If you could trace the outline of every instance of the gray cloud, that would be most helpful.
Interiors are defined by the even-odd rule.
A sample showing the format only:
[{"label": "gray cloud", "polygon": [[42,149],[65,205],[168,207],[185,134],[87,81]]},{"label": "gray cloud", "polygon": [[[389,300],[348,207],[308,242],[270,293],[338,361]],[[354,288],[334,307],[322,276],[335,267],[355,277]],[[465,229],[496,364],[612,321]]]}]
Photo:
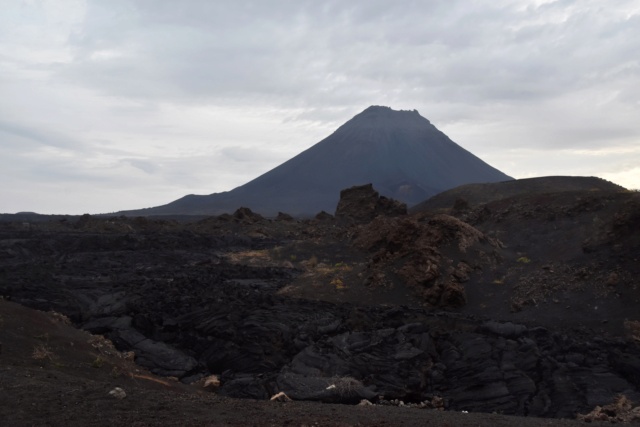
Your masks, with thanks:
[{"label": "gray cloud", "polygon": [[68,150],[78,151],[84,149],[84,145],[73,138],[51,129],[49,129],[45,126],[36,124],[22,124],[0,120],[0,137],[5,141],[13,140],[12,144],[20,144],[23,146],[48,146]]},{"label": "gray cloud", "polygon": [[158,165],[154,162],[138,159],[124,159],[123,161],[136,168],[148,174],[152,174],[156,173],[158,169]]},{"label": "gray cloud", "polygon": [[[162,185],[172,194],[208,193],[232,188],[307,148],[370,104],[387,105],[397,109],[416,109],[463,146],[513,176],[549,172],[550,163],[530,152],[564,154],[565,171],[589,174],[625,169],[621,148],[638,146],[640,102],[640,8],[636,0],[621,0],[607,6],[595,0],[465,2],[461,0],[399,1],[223,0],[152,1],[148,0],[62,0],[54,3],[11,3],[0,17],[0,87],[6,96],[0,99],[0,151],[6,155],[0,165],[22,165],[22,179],[67,181],[91,177],[116,192],[124,176],[144,193],[160,195]],[[578,152],[610,153],[601,163]],[[144,205],[158,204],[154,199],[138,199]]]},{"label": "gray cloud", "polygon": [[[611,67],[637,66],[636,53],[640,47],[640,16],[613,15],[595,6],[581,6],[584,2],[555,2],[538,7],[519,10],[512,6],[481,6],[458,2],[420,4],[408,1],[354,3],[346,7],[343,2],[221,2],[211,4],[198,2],[158,2],[91,2],[85,27],[76,38],[77,58],[64,72],[111,93],[137,97],[167,97],[186,102],[201,102],[245,99],[250,98],[270,104],[310,107],[320,102],[327,106],[360,105],[378,91],[413,91],[416,95],[463,103],[526,102],[618,79]],[[116,22],[110,19],[106,9],[128,11],[128,18]]]}]

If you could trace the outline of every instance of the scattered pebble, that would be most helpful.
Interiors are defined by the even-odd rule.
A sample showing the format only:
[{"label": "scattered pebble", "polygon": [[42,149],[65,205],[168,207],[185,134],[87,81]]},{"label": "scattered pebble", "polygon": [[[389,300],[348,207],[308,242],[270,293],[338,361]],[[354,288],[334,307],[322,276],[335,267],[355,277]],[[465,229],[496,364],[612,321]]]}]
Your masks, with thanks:
[{"label": "scattered pebble", "polygon": [[205,379],[203,386],[203,388],[209,391],[213,391],[220,387],[220,380],[218,376],[216,375],[211,375]]},{"label": "scattered pebble", "polygon": [[287,396],[284,392],[280,392],[272,396],[270,400],[272,401],[285,402],[289,402],[293,400]]},{"label": "scattered pebble", "polygon": [[109,396],[110,395],[117,399],[121,400],[125,398],[126,398],[127,394],[126,393],[122,388],[118,387],[115,388],[109,392]]}]

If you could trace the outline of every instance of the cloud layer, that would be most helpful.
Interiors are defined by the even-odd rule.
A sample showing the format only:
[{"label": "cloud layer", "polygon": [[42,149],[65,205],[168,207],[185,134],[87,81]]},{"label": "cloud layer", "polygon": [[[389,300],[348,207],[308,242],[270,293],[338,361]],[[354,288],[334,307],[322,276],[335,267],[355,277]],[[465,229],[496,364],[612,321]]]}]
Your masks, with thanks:
[{"label": "cloud layer", "polygon": [[221,1],[79,0],[26,1],[0,0],[0,164],[6,184],[0,191],[0,212],[27,210],[70,213],[105,212],[163,204],[189,193],[205,194],[232,189],[314,144],[370,104],[387,105],[395,109],[416,109],[458,143],[510,175],[518,177],[569,174],[602,176],[629,187],[640,188],[640,53],[640,1],[621,0],[611,4],[587,0],[529,1],[324,1],[290,0]]}]

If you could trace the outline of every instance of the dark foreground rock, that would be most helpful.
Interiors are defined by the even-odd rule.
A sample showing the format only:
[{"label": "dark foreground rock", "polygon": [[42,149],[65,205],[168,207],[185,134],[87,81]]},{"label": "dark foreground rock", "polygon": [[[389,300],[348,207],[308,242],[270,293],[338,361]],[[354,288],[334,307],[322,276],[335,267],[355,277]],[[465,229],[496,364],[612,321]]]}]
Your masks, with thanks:
[{"label": "dark foreground rock", "polygon": [[340,219],[347,220],[359,223],[366,223],[372,220],[378,215],[391,216],[407,215],[407,207],[404,203],[382,196],[373,188],[372,183],[360,186],[355,186],[341,191],[339,202],[337,206],[335,216]]},{"label": "dark foreground rock", "polygon": [[[282,391],[292,398],[325,402],[356,403],[361,400],[421,402],[440,396],[446,409],[545,417],[572,417],[612,403],[619,394],[636,403],[640,400],[640,349],[635,342],[613,337],[597,336],[589,330],[550,330],[530,324],[497,321],[420,308],[339,304],[290,298],[277,294],[297,272],[290,268],[250,266],[231,263],[223,254],[240,246],[251,250],[269,243],[249,236],[217,235],[180,231],[149,234],[124,232],[52,235],[35,233],[4,238],[7,257],[2,260],[0,294],[24,305],[62,312],[89,331],[106,335],[122,350],[135,351],[137,361],[156,373],[175,376],[188,383],[214,373],[221,378],[220,395],[264,399]],[[451,222],[453,235],[465,226]],[[470,243],[492,246],[481,238]]]},{"label": "dark foreground rock", "polygon": [[[298,401],[277,401],[229,398],[203,390],[202,383],[187,386],[171,379],[153,376],[108,346],[108,342],[67,325],[61,315],[38,311],[0,300],[0,340],[4,345],[0,366],[0,419],[4,426],[114,426],[247,426],[319,425],[330,427],[365,426],[395,426],[438,427],[447,426],[476,427],[539,426],[542,420],[501,415],[418,409],[440,407],[438,398],[413,407],[394,401],[384,401],[378,406],[340,405]],[[614,415],[607,406],[599,409],[596,420],[603,416],[619,419],[632,419],[619,411],[627,407],[628,401],[620,400]],[[579,420],[544,420],[546,427],[567,427],[584,425]],[[591,425],[609,425],[594,421]],[[45,351],[34,352],[34,348]]]}]

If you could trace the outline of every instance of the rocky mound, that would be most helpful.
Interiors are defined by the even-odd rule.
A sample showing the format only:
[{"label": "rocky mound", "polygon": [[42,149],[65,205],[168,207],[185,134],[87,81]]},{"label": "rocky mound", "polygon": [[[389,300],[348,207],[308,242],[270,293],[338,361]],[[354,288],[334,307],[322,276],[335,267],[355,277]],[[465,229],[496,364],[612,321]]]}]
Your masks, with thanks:
[{"label": "rocky mound", "polygon": [[376,217],[380,215],[389,216],[399,216],[407,214],[407,205],[397,201],[380,195],[373,187],[371,183],[363,186],[355,186],[341,191],[339,200],[335,214],[335,218],[351,221],[358,223],[368,223]]},{"label": "rocky mound", "polygon": [[427,306],[445,308],[460,308],[466,304],[466,294],[463,283],[468,281],[470,276],[483,270],[495,268],[500,259],[499,253],[500,243],[467,224],[453,217],[446,215],[421,215],[403,218],[393,218],[379,217],[359,230],[354,242],[358,247],[373,253],[367,271],[366,283],[371,286],[395,286],[395,282],[400,281],[411,286],[420,300]]},{"label": "rocky mound", "polygon": [[623,395],[619,395],[613,404],[606,405],[603,407],[598,406],[588,414],[580,414],[577,419],[590,423],[596,421],[604,421],[612,423],[627,423],[640,421],[640,407],[634,407],[633,403]]}]

